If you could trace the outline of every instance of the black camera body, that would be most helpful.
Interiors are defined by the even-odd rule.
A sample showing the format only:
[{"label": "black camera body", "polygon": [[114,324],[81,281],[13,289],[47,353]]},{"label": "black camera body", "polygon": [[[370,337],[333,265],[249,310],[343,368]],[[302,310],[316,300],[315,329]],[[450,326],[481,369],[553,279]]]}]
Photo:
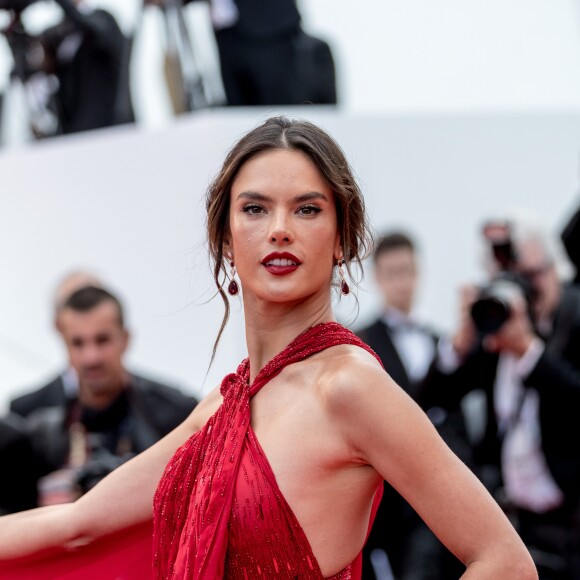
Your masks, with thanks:
[{"label": "black camera body", "polygon": [[480,288],[479,295],[471,308],[471,318],[479,334],[483,336],[497,332],[511,316],[514,301],[519,296],[523,297],[527,305],[528,312],[532,315],[533,311],[534,289],[530,281],[516,271],[517,259],[517,254],[511,238],[510,222],[487,222],[483,229],[484,236],[491,246],[494,259],[498,267],[498,274],[486,285]]},{"label": "black camera body", "polygon": [[523,277],[513,272],[503,270],[490,283],[480,289],[478,298],[471,307],[471,317],[478,331],[482,335],[492,334],[498,331],[511,316],[513,302],[519,296],[523,296],[528,306],[529,312],[532,293],[529,282]]}]

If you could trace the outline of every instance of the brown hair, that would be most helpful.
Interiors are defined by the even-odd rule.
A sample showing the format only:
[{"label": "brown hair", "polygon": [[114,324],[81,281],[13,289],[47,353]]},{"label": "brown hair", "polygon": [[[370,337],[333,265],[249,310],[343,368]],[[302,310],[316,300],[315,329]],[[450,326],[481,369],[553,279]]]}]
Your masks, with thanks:
[{"label": "brown hair", "polygon": [[385,233],[381,236],[375,246],[374,254],[373,254],[375,264],[381,255],[385,253],[403,248],[408,249],[413,253],[415,250],[415,244],[409,235],[401,231],[392,231],[394,232]]},{"label": "brown hair", "polygon": [[224,240],[229,230],[229,212],[231,187],[242,166],[253,157],[265,151],[278,150],[301,151],[313,162],[333,190],[335,197],[338,227],[342,249],[348,272],[352,263],[360,265],[372,246],[372,239],[367,222],[363,197],[344,154],[339,145],[324,131],[312,123],[280,116],[269,119],[242,137],[228,153],[220,171],[209,187],[206,195],[208,241],[214,279],[225,306],[224,316],[213,351],[214,356],[221,335],[229,317],[229,304],[223,285],[227,275],[223,252]]},{"label": "brown hair", "polygon": [[103,303],[110,302],[114,304],[118,313],[118,321],[121,328],[124,328],[124,310],[119,300],[115,295],[101,287],[93,286],[85,286],[72,293],[65,301],[61,310],[71,309],[75,312],[84,313],[92,310]]}]

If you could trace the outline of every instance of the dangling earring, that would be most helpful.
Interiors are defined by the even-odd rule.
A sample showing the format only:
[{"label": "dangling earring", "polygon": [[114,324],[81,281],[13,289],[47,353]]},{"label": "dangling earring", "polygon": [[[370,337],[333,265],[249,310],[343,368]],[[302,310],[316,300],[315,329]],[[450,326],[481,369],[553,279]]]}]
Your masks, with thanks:
[{"label": "dangling earring", "polygon": [[231,268],[230,273],[230,282],[228,286],[228,293],[233,296],[239,294],[239,288],[237,283],[235,279],[236,272],[234,260],[231,258],[230,264]]},{"label": "dangling earring", "polygon": [[345,277],[344,271],[343,270],[343,266],[345,262],[342,258],[337,261],[338,272],[340,277],[341,283],[340,288],[341,286],[341,292],[343,295],[347,295],[350,293],[350,289]]}]

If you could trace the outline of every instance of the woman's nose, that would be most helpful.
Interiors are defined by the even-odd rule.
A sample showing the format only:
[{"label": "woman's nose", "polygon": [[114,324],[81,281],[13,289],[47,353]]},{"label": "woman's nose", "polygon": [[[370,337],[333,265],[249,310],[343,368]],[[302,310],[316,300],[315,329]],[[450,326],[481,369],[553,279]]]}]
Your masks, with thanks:
[{"label": "woman's nose", "polygon": [[282,215],[276,215],[273,221],[269,237],[272,243],[288,243],[292,241],[292,236],[291,229],[286,216]]}]

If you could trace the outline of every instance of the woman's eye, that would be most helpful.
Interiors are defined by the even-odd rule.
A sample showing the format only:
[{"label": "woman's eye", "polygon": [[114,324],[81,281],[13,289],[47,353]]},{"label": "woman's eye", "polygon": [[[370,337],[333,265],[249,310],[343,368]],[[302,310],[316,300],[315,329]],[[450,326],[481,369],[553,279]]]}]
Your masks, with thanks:
[{"label": "woman's eye", "polygon": [[303,206],[297,211],[303,215],[310,215],[319,213],[322,209],[316,206]]},{"label": "woman's eye", "polygon": [[244,206],[242,209],[243,212],[246,213],[253,215],[261,213],[263,211],[263,207],[259,205],[255,204],[251,204]]}]

